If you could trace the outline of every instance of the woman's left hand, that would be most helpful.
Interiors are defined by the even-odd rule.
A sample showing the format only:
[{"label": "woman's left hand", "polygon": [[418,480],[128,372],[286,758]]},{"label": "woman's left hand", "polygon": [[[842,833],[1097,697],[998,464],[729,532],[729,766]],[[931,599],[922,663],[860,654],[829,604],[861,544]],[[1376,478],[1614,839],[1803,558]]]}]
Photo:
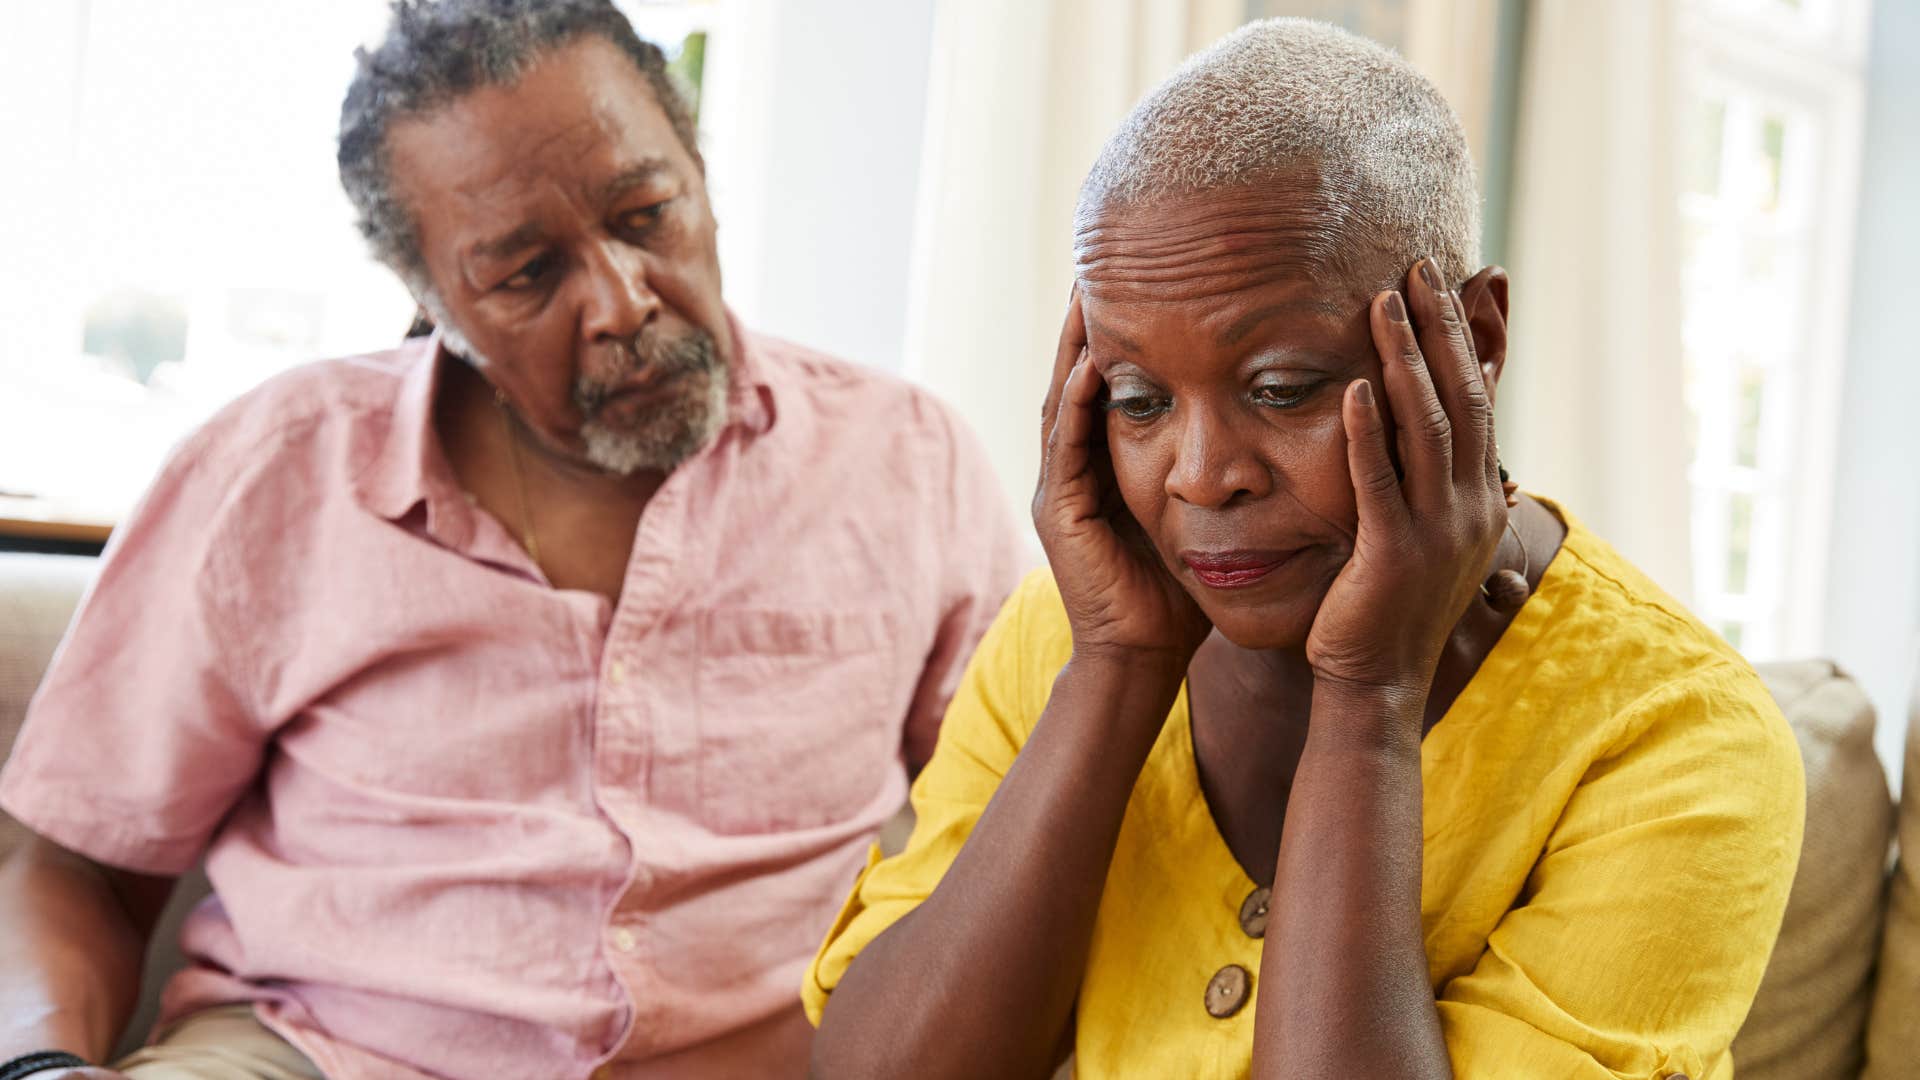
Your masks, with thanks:
[{"label": "woman's left hand", "polygon": [[[1365,379],[1349,384],[1341,407],[1358,510],[1358,526],[1353,553],[1324,598],[1308,636],[1306,654],[1317,678],[1390,691],[1427,690],[1448,636],[1483,583],[1506,524],[1506,507],[1496,459],[1491,402],[1473,347],[1464,307],[1455,293],[1443,287],[1432,260],[1423,260],[1408,273],[1404,301],[1396,289],[1375,296],[1370,311],[1371,332],[1383,366],[1384,401]],[[1403,475],[1396,470],[1388,445],[1387,415],[1393,415]]]}]

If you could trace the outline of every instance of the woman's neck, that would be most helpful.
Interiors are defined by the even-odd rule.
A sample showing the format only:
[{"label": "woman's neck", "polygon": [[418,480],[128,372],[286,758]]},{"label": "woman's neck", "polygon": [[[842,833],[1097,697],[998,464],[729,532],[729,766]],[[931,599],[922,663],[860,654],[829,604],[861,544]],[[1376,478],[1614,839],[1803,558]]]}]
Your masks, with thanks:
[{"label": "woman's neck", "polygon": [[[1242,648],[1215,632],[1202,644],[1189,668],[1189,684],[1206,683],[1205,696],[1243,705],[1258,705],[1259,728],[1306,726],[1310,713],[1314,677],[1303,646],[1279,649],[1255,650]],[[1471,679],[1517,614],[1499,612],[1477,596],[1456,624],[1438,659],[1430,690],[1427,727],[1437,722]],[[1503,537],[1492,569],[1524,570],[1530,588],[1535,590],[1565,536],[1566,527],[1555,514],[1533,499],[1521,494],[1519,505],[1511,511],[1515,529]]]},{"label": "woman's neck", "polygon": [[[1201,645],[1188,668],[1188,696],[1192,741],[1202,789],[1217,826],[1238,861],[1255,881],[1267,882],[1278,849],[1286,804],[1312,719],[1313,676],[1304,649],[1244,650],[1215,632]],[[1479,669],[1515,616],[1497,611],[1477,596],[1454,628],[1437,663],[1426,705],[1423,733],[1439,722]],[[1536,588],[1565,535],[1565,526],[1552,512],[1524,495],[1512,514],[1519,540],[1509,533],[1496,559],[1496,568],[1526,569],[1529,586]]]}]

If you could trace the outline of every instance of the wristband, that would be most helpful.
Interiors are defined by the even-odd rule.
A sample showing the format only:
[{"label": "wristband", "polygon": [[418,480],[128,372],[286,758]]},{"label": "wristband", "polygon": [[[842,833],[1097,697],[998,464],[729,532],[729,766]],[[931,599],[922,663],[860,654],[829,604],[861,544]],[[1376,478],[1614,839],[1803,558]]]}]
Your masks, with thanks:
[{"label": "wristband", "polygon": [[18,1056],[0,1065],[0,1080],[22,1080],[32,1074],[56,1068],[86,1068],[90,1064],[81,1057],[65,1051],[36,1051]]}]

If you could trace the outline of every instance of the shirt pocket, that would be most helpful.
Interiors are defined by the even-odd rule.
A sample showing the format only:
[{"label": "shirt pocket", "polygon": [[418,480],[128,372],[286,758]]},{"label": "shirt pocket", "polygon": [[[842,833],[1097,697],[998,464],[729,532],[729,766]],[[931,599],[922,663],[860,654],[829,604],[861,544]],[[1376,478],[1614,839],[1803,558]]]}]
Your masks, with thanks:
[{"label": "shirt pocket", "polygon": [[696,671],[699,736],[699,800],[703,822],[717,833],[742,834],[800,830],[848,819],[874,800],[893,769],[900,768],[900,743],[905,691],[896,685],[889,617],[874,610],[710,610],[699,615]]}]

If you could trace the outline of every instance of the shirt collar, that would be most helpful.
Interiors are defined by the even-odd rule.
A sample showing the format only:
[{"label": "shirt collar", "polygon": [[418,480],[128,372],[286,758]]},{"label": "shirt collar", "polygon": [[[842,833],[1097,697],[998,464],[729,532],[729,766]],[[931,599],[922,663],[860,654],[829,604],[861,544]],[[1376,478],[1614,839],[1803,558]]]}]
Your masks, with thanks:
[{"label": "shirt collar", "polygon": [[399,521],[424,505],[426,531],[450,546],[460,546],[472,537],[472,512],[445,457],[432,420],[444,364],[459,361],[446,354],[438,329],[423,340],[408,341],[401,350],[409,355],[392,408],[384,444],[358,479],[362,505],[385,519]]},{"label": "shirt collar", "polygon": [[729,425],[736,425],[755,435],[763,435],[770,431],[777,418],[776,394],[756,338],[744,328],[730,308],[726,316],[735,351],[729,372]]},{"label": "shirt collar", "polygon": [[[411,351],[392,410],[385,444],[358,480],[363,504],[383,518],[399,521],[425,502],[428,530],[452,544],[471,533],[470,509],[445,457],[432,419],[444,365],[464,362],[446,351],[438,328],[426,338],[404,344],[401,351]],[[757,343],[729,309],[726,315],[735,353],[728,374],[728,425],[760,436],[770,431],[776,417],[776,396]]]}]

